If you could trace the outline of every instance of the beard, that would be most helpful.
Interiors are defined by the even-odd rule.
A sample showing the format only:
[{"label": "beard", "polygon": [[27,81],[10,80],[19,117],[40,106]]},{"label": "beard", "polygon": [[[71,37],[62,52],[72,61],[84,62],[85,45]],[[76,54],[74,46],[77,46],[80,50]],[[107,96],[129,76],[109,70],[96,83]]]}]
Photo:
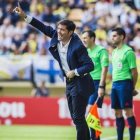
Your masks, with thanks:
[{"label": "beard", "polygon": [[120,41],[115,41],[117,42],[113,42],[113,45],[118,46],[120,43]]}]

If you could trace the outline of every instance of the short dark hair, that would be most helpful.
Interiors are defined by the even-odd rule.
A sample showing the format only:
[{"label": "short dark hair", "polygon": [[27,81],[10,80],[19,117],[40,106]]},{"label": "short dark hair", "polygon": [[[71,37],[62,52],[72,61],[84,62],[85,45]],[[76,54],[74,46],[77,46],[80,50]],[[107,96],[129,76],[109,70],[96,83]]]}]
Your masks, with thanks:
[{"label": "short dark hair", "polygon": [[62,19],[64,20],[59,21],[58,25],[61,24],[61,25],[65,25],[68,31],[73,31],[74,33],[74,31],[76,27],[76,26],[73,21],[66,19]]},{"label": "short dark hair", "polygon": [[118,27],[111,30],[113,31],[111,32],[116,31],[118,35],[123,35],[124,36],[123,40],[124,38],[125,40],[126,34],[123,28]]},{"label": "short dark hair", "polygon": [[95,31],[90,30],[86,30],[81,33],[83,34],[87,32],[89,37],[91,38],[94,37],[94,42],[96,37],[96,36],[94,32]]}]

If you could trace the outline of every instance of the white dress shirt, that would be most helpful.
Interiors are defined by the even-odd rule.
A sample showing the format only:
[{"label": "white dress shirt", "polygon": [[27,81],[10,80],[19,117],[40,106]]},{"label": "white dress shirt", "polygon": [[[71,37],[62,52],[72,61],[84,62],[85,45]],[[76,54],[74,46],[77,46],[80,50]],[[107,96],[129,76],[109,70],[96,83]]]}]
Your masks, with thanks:
[{"label": "white dress shirt", "polygon": [[[62,41],[60,41],[57,45],[57,47],[60,58],[63,70],[64,70],[65,74],[67,74],[70,70],[69,66],[68,65],[67,58],[67,54],[69,43],[70,45],[71,37],[70,39],[66,45],[64,46],[62,45]],[[28,24],[29,23],[32,21],[33,17],[27,15],[27,19],[26,17],[25,20]],[[77,69],[75,69],[74,72],[76,76],[80,76],[79,75],[77,71]]]},{"label": "white dress shirt", "polygon": [[58,51],[60,58],[63,70],[64,70],[65,74],[67,74],[70,70],[70,69],[67,62],[67,53],[69,44],[71,39],[70,39],[68,43],[64,46],[63,47],[61,40],[57,45]]}]

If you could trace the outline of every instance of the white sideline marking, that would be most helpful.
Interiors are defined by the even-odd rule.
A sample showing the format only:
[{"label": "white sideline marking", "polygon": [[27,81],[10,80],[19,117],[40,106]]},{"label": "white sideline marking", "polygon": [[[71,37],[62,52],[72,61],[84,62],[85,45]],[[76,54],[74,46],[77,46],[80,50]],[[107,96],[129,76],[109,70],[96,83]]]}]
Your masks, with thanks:
[{"label": "white sideline marking", "polygon": [[[110,140],[117,139],[117,136],[111,136],[113,137],[103,138],[100,140]],[[128,137],[129,135],[129,133],[125,134],[124,133],[123,137]],[[137,134],[135,135],[140,135],[140,131],[139,131],[135,133]]]}]

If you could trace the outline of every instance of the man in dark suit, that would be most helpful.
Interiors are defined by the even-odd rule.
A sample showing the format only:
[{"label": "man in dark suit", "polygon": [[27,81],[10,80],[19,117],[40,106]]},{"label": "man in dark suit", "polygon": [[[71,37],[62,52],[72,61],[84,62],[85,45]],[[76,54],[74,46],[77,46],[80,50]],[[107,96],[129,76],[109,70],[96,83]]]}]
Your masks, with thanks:
[{"label": "man in dark suit", "polygon": [[53,30],[53,28],[49,26],[46,26],[35,18],[28,16],[24,13],[19,4],[18,5],[13,11],[20,15],[22,17],[29,23],[51,38],[51,41],[49,49],[54,58],[57,60],[60,66],[61,71],[60,76],[62,79],[66,76],[66,95],[70,112],[72,118],[75,125],[76,125],[77,135],[77,140],[90,140],[89,130],[85,119],[85,113],[88,100],[89,96],[93,93],[94,93],[95,88],[94,87],[93,81],[89,73],[89,72],[93,71],[94,67],[94,65],[92,61],[89,57],[86,49],[82,42],[79,38],[74,32],[76,26],[75,25],[72,21],[68,20],[63,20],[58,23],[58,28],[57,30]]}]

